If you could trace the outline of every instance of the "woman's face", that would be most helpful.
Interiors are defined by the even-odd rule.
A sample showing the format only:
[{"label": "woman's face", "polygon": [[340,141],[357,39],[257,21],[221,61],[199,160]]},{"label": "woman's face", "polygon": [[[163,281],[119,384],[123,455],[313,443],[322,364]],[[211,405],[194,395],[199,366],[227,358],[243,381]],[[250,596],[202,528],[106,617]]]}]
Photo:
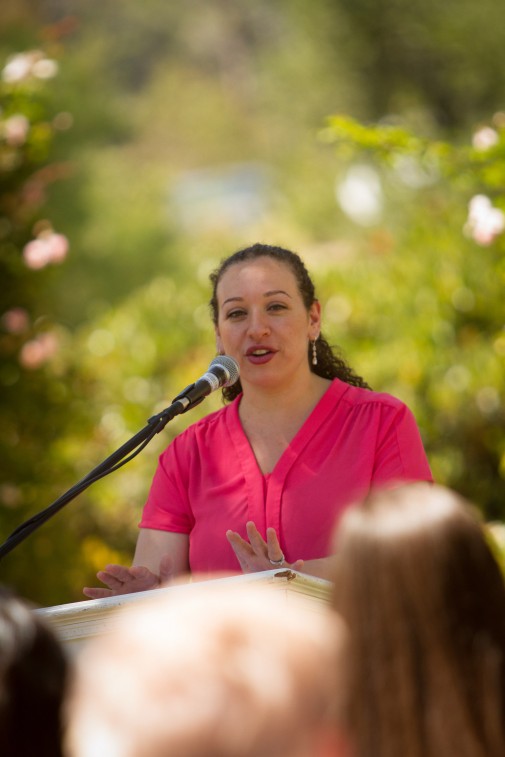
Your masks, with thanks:
[{"label": "woman's face", "polygon": [[287,265],[265,256],[253,260],[235,264],[226,270],[217,286],[218,318],[216,329],[217,351],[229,355],[238,361],[242,386],[246,389],[248,384],[270,388],[285,386],[299,378],[310,374],[307,351],[309,341],[318,337],[320,330],[320,306],[318,302],[313,303],[308,312],[303,302],[294,274]]}]

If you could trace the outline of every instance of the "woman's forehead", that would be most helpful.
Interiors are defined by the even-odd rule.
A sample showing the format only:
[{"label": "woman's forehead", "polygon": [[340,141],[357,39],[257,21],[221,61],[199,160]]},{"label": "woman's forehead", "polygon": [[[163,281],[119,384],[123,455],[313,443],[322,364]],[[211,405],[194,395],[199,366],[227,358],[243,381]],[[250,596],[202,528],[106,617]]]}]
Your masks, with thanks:
[{"label": "woman's forehead", "polygon": [[282,289],[290,293],[296,292],[298,288],[296,277],[287,264],[267,257],[261,257],[251,260],[233,264],[223,273],[217,287],[218,297],[234,288],[247,289],[266,287],[265,291]]}]

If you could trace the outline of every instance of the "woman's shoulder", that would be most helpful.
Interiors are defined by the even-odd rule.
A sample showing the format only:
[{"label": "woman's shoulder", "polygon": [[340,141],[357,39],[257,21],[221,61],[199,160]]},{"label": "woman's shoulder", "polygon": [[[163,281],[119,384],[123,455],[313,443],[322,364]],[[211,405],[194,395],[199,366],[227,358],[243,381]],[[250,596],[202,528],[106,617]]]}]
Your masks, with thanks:
[{"label": "woman's shoulder", "polygon": [[236,401],[210,413],[191,424],[177,435],[174,439],[172,443],[178,445],[191,443],[195,439],[221,433],[226,427],[228,416],[233,413],[234,405]]},{"label": "woman's shoulder", "polygon": [[381,409],[385,407],[395,410],[400,410],[406,407],[405,403],[397,397],[385,392],[380,392],[365,388],[346,384],[338,379],[334,379],[332,383],[332,388],[346,405],[357,409],[363,407]]}]

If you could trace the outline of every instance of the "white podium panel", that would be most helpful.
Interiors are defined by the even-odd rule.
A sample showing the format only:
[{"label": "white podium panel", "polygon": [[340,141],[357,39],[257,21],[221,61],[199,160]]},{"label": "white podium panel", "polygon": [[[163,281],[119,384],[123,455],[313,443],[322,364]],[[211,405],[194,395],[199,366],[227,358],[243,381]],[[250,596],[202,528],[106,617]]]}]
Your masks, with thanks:
[{"label": "white podium panel", "polygon": [[[151,599],[155,594],[191,591],[195,587],[201,588],[206,582],[201,576],[195,581],[189,580],[185,583],[179,583],[155,590],[117,596],[104,599],[90,600],[37,609],[36,613],[41,615],[48,622],[71,653],[78,651],[88,638],[113,631],[115,618],[118,609]],[[280,602],[289,602],[290,595],[305,598],[309,606],[316,610],[329,602],[331,594],[332,582],[295,571],[278,569],[269,571],[207,579],[209,583],[223,585],[240,585],[259,584],[267,586],[278,593]]]}]

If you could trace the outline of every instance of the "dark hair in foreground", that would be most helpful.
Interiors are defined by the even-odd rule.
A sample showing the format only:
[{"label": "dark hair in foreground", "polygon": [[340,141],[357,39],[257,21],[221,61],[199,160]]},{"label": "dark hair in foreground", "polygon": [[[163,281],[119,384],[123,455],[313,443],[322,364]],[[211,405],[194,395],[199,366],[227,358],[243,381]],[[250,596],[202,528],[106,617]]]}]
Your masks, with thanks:
[{"label": "dark hair in foreground", "polygon": [[60,757],[62,753],[62,708],[67,686],[68,663],[61,644],[52,631],[35,613],[27,603],[0,585],[0,753],[6,757],[33,755],[37,757]]},{"label": "dark hair in foreground", "polygon": [[488,541],[488,537],[473,506],[449,489],[421,482],[370,495],[364,502],[347,510],[336,533],[336,561],[334,606],[349,626],[351,683],[350,692],[351,736],[355,741],[356,757],[498,757],[505,754],[505,581]]},{"label": "dark hair in foreground", "polygon": [[[222,261],[220,265],[210,276],[212,287],[212,294],[210,302],[210,307],[214,325],[217,325],[218,317],[217,287],[222,276],[232,265],[254,260],[261,257],[269,257],[287,266],[293,273],[297,282],[299,291],[307,311],[317,299],[314,285],[302,260],[297,254],[285,248],[258,243],[238,251]],[[352,370],[342,358],[336,355],[331,347],[321,333],[317,341],[317,365],[311,365],[312,346],[308,344],[307,358],[312,372],[326,379],[332,379],[337,378],[351,385],[366,388],[370,388],[366,382]],[[239,395],[242,390],[240,379],[231,386],[222,390],[224,399],[230,401]]]}]

